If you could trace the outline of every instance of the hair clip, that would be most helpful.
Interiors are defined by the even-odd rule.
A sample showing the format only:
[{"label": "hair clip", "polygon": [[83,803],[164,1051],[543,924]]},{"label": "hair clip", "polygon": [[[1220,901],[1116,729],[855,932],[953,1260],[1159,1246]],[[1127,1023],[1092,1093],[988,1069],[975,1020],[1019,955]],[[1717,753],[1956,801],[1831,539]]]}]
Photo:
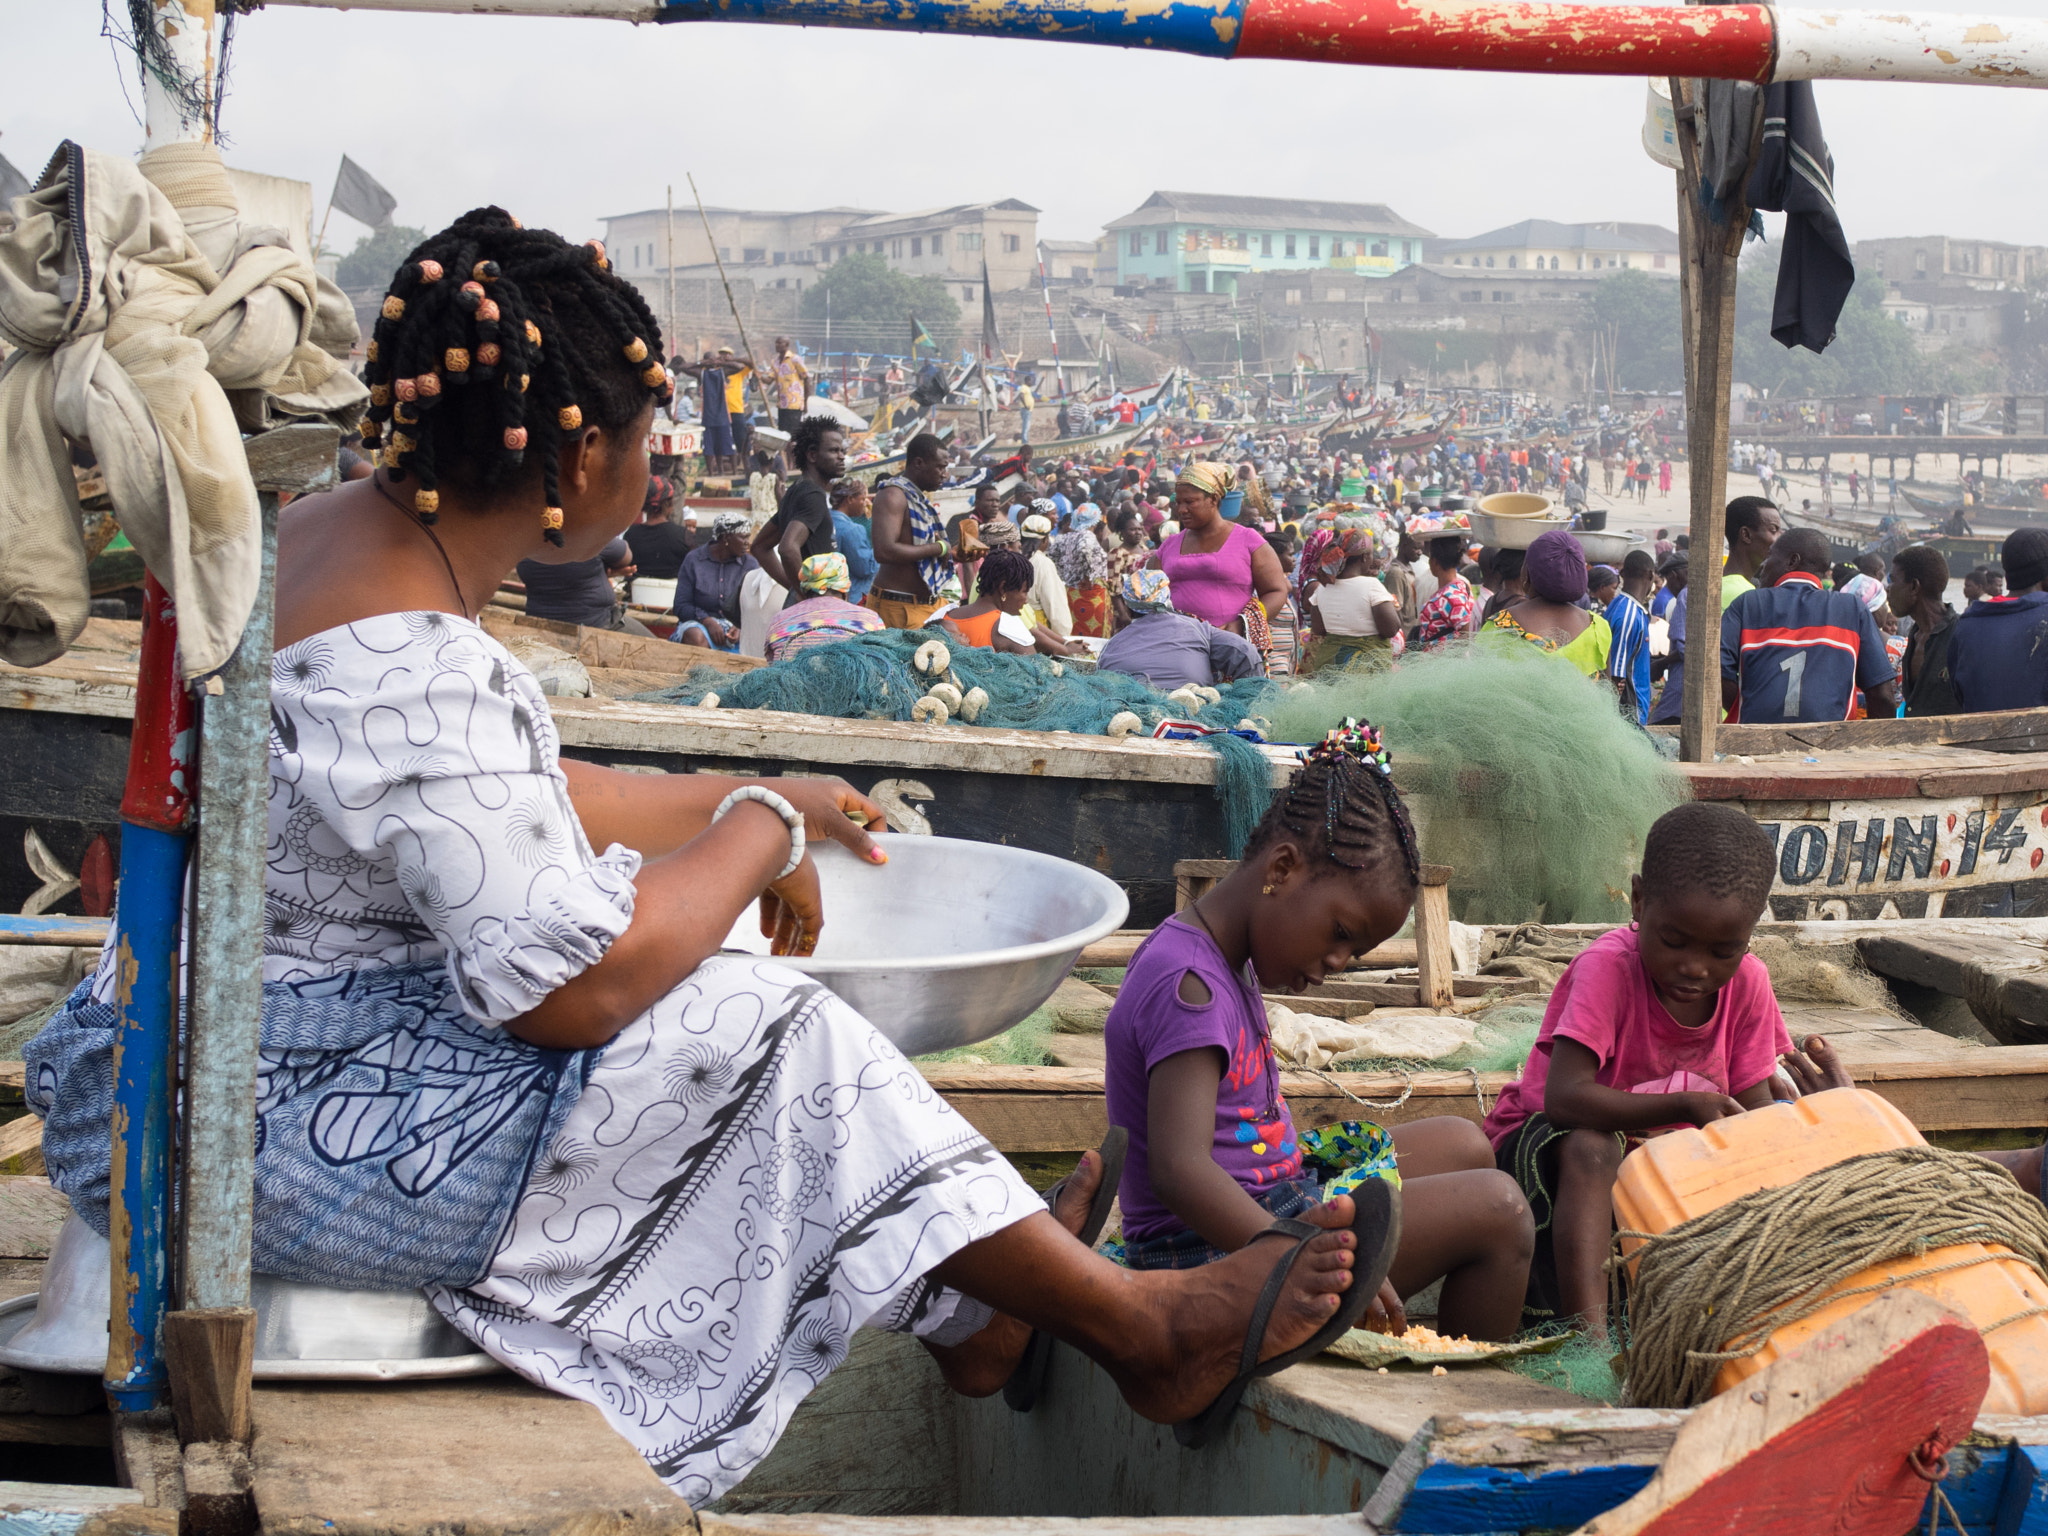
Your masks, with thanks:
[{"label": "hair clip", "polygon": [[558,412],[558,424],[561,431],[577,431],[584,423],[579,405],[571,404],[561,408]]},{"label": "hair clip", "polygon": [[405,312],[405,300],[394,294],[387,294],[383,300],[380,312],[384,318],[395,321],[401,318]]},{"label": "hair clip", "polygon": [[442,279],[445,270],[440,262],[429,259],[423,259],[417,263],[419,281],[426,283],[432,283]]}]

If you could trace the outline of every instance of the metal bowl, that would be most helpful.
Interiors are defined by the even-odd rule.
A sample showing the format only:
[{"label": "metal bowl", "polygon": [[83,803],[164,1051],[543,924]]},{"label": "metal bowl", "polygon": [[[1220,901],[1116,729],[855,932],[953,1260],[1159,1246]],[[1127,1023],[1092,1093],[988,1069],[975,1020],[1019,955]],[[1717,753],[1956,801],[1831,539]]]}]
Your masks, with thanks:
[{"label": "metal bowl", "polygon": [[1526,549],[1540,536],[1549,531],[1568,528],[1570,519],[1563,517],[1495,517],[1475,509],[1467,514],[1471,532],[1484,544],[1493,548]]},{"label": "metal bowl", "polygon": [[[256,1379],[394,1380],[488,1374],[502,1369],[436,1313],[421,1291],[356,1291],[254,1275],[251,1287],[257,1325],[253,1374]],[[39,1294],[0,1302],[0,1365],[20,1370],[101,1376],[106,1366],[110,1288],[110,1244],[75,1214],[68,1216],[50,1253]]]},{"label": "metal bowl", "polygon": [[[1120,928],[1129,913],[1128,897],[1116,883],[1080,863],[993,843],[887,833],[876,838],[891,860],[886,866],[869,866],[838,844],[811,845],[822,886],[825,923],[815,955],[781,962],[818,979],[868,1019],[907,1056],[980,1043],[1020,1022],[1048,999],[1087,945]],[[761,955],[769,951],[753,910],[747,911],[729,934],[726,950]]]},{"label": "metal bowl", "polygon": [[1580,544],[1589,563],[1606,564],[1617,568],[1631,550],[1646,547],[1646,537],[1640,533],[1574,530],[1572,535]]}]

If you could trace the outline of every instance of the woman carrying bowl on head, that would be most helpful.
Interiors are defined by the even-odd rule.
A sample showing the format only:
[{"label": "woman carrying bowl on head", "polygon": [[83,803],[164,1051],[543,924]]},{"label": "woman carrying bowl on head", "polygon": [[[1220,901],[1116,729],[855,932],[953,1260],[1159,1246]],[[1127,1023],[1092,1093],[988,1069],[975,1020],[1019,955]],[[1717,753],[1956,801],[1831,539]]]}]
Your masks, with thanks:
[{"label": "woman carrying bowl on head", "polygon": [[1166,538],[1148,564],[1168,573],[1177,609],[1212,625],[1245,635],[1265,657],[1272,651],[1268,620],[1288,599],[1288,583],[1278,558],[1264,538],[1249,525],[1234,520],[1244,500],[1235,470],[1226,465],[1197,461],[1183,468],[1175,486],[1175,512],[1180,532]]},{"label": "woman carrying bowl on head", "polygon": [[[807,1392],[846,1358],[854,1328],[877,1325],[920,1337],[956,1389],[985,1395],[1004,1385],[1037,1325],[1101,1361],[1136,1411],[1161,1422],[1189,1419],[1239,1381],[1238,1355],[1280,1361],[1350,1326],[1384,1277],[1365,1264],[1351,1287],[1358,1214],[1347,1201],[1320,1209],[1302,1242],[1252,1244],[1233,1271],[1130,1281],[1078,1240],[1105,1167],[1086,1158],[1052,1210],[866,1020],[809,977],[764,958],[720,954],[729,932],[758,903],[776,954],[810,953],[825,917],[809,841],[831,837],[876,865],[880,808],[839,781],[630,775],[564,758],[539,684],[475,619],[519,559],[588,560],[636,518],[647,481],[649,424],[669,389],[655,318],[602,255],[483,207],[416,247],[396,273],[367,356],[376,475],[293,501],[279,526],[258,1137],[254,1157],[253,1269],[313,1284],[425,1292],[434,1307],[476,1345],[529,1380],[594,1405],[693,1506],[719,1499],[769,1453]],[[109,944],[98,969],[26,1047],[51,1180],[102,1235],[108,1228],[118,948]]]}]

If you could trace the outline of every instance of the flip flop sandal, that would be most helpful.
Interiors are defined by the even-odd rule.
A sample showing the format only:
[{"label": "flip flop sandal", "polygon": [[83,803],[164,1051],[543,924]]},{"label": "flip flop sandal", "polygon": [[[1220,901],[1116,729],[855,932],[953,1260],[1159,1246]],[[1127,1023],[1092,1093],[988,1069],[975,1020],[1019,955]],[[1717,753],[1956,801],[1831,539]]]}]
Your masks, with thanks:
[{"label": "flip flop sandal", "polygon": [[1376,1177],[1351,1193],[1357,1210],[1350,1230],[1357,1236],[1353,1284],[1342,1295],[1338,1311],[1302,1345],[1261,1363],[1259,1356],[1272,1315],[1293,1266],[1310,1241],[1328,1230],[1293,1218],[1278,1219],[1252,1241],[1279,1235],[1295,1239],[1294,1246],[1274,1267],[1263,1286],[1251,1316],[1237,1374],[1212,1403],[1198,1415],[1175,1426],[1175,1438],[1184,1448],[1199,1449],[1218,1437],[1228,1425],[1249,1383],[1315,1356],[1345,1334],[1372,1303],[1393,1262],[1401,1229],[1400,1195],[1392,1184]]},{"label": "flip flop sandal", "polygon": [[[1097,1152],[1102,1162],[1102,1177],[1077,1240],[1092,1249],[1102,1231],[1117,1194],[1128,1148],[1129,1134],[1126,1128],[1112,1126]],[[1007,1406],[1020,1413],[1031,1413],[1037,1402],[1055,1341],[1053,1335],[1034,1329],[1019,1363],[1002,1391]],[[1063,1178],[1044,1196],[1048,1210],[1054,1210],[1067,1182]]]}]

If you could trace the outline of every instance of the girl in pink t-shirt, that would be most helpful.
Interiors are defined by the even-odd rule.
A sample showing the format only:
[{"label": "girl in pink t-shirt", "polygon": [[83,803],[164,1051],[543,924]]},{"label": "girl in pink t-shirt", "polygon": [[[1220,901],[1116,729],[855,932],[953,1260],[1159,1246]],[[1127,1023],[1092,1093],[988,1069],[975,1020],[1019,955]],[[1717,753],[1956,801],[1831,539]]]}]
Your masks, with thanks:
[{"label": "girl in pink t-shirt", "polygon": [[1120,1189],[1126,1261],[1134,1268],[1186,1268],[1223,1258],[1272,1228],[1378,1175],[1401,1189],[1398,1247],[1376,1273],[1360,1251],[1357,1282],[1379,1286],[1376,1326],[1405,1327],[1400,1302],[1441,1277],[1440,1331],[1501,1340],[1516,1331],[1533,1232],[1527,1207],[1474,1124],[1450,1117],[1408,1122],[1390,1131],[1358,1122],[1298,1133],[1281,1090],[1261,989],[1298,990],[1342,969],[1400,928],[1414,900],[1419,868],[1414,836],[1376,736],[1367,727],[1338,732],[1311,752],[1251,838],[1237,869],[1153,934],[1135,955],[1106,1023],[1108,1119],[1130,1132]]},{"label": "girl in pink t-shirt", "polygon": [[[1642,872],[1632,878],[1633,924],[1596,940],[1571,963],[1553,993],[1534,1046],[1518,1080],[1503,1092],[1485,1124],[1501,1169],[1514,1176],[1534,1211],[1538,1235],[1524,1322],[1567,1319],[1605,1337],[1612,1185],[1630,1141],[1664,1130],[1706,1123],[1772,1102],[1772,1075],[1793,1050],[1764,965],[1747,951],[1751,934],[1765,907],[1778,860],[1770,839],[1754,821],[1728,805],[1691,802],[1660,817],[1646,839]],[[1823,1045],[1816,1054],[1828,1070],[1800,1072],[1807,1090],[1847,1085]]]}]

